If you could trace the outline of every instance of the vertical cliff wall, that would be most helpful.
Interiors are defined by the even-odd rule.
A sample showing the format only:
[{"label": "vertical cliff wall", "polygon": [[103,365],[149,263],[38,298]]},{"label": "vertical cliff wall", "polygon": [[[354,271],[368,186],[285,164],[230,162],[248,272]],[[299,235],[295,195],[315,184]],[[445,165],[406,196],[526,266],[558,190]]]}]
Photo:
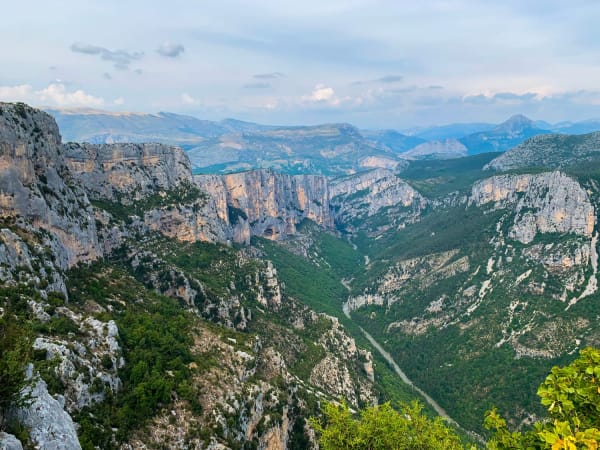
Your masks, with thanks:
[{"label": "vertical cliff wall", "polygon": [[0,103],[0,217],[5,220],[18,221],[20,227],[45,230],[48,234],[45,240],[45,245],[52,247],[58,266],[64,269],[82,261],[93,260],[101,254],[94,217],[94,213],[85,192],[77,181],[72,178],[65,161],[61,147],[61,138],[55,121],[47,114],[22,104]]},{"label": "vertical cliff wall", "polygon": [[296,227],[303,219],[309,219],[324,227],[333,227],[333,220],[329,206],[329,191],[327,179],[321,176],[303,175],[294,176],[274,173],[268,170],[258,170],[220,176],[210,175],[200,175],[193,177],[196,184],[214,200],[218,217],[232,227],[234,241],[247,243],[253,235],[278,240],[296,232]]}]

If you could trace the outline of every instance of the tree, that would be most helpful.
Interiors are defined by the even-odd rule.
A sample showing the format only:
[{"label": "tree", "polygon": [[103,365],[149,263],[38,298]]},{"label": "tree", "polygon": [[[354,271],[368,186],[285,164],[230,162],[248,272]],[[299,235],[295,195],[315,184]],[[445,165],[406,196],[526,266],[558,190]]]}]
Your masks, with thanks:
[{"label": "tree", "polygon": [[417,402],[401,405],[399,412],[393,409],[389,402],[381,405],[369,407],[362,411],[359,418],[354,418],[347,404],[343,401],[339,406],[328,402],[323,409],[324,420],[312,418],[310,422],[319,434],[319,444],[322,450],[431,450],[443,449],[452,450],[462,449],[460,439],[446,426],[441,418],[431,419],[422,414],[422,406]]},{"label": "tree", "polygon": [[550,420],[537,423],[532,431],[522,434],[508,431],[505,420],[498,415],[496,409],[487,413],[485,423],[486,428],[496,431],[487,447],[494,450],[515,449],[538,449],[567,450],[586,449],[595,450],[599,448],[600,438],[600,351],[592,348],[581,349],[579,358],[566,367],[554,367],[538,390],[542,405],[547,407]]},{"label": "tree", "polygon": [[14,319],[8,307],[0,318],[0,418],[5,419],[9,408],[21,404],[25,399],[22,398],[21,391],[30,382],[26,377],[25,371],[27,363],[31,360],[32,350],[31,334],[28,328],[22,323]]}]

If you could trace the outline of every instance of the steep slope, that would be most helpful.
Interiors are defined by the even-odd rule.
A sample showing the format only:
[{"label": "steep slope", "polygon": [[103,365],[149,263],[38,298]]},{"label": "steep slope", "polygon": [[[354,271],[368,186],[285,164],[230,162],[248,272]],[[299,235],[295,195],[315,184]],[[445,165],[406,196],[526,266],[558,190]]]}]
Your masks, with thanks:
[{"label": "steep slope", "polygon": [[600,329],[593,317],[597,316],[597,190],[591,182],[585,184],[560,172],[546,172],[537,174],[505,175],[477,181],[466,196],[450,202],[438,202],[417,221],[401,229],[390,228],[375,241],[366,241],[357,235],[354,241],[368,257],[367,265],[349,277],[352,294],[347,304],[353,318],[375,337],[396,359],[407,375],[469,429],[481,430],[481,415],[493,404],[510,414],[513,426],[523,425],[541,413],[535,394],[536,387],[545,372],[556,363],[568,360],[577,348],[600,343]]},{"label": "steep slope", "polygon": [[331,183],[330,193],[331,197],[331,206],[335,214],[335,220],[340,228],[348,231],[360,229],[368,233],[379,234],[392,227],[402,227],[417,220],[421,212],[425,207],[427,202],[420,194],[404,181],[396,176],[390,171],[383,169],[377,169],[370,171],[334,179]]},{"label": "steep slope", "polygon": [[467,147],[469,154],[476,154],[486,152],[490,152],[505,151],[516,146],[531,137],[541,134],[547,134],[551,131],[541,129],[536,126],[533,121],[522,115],[514,115],[506,121],[490,130],[472,134],[458,140]]},{"label": "steep slope", "polygon": [[[287,292],[271,262],[261,258],[261,252],[251,248],[239,249],[219,243],[221,224],[216,207],[211,213],[217,222],[207,222],[209,200],[191,181],[189,162],[181,150],[159,145],[68,145],[61,149],[57,126],[48,115],[21,104],[1,104],[0,112],[0,190],[2,201],[0,239],[0,314],[31,330],[34,350],[32,371],[43,378],[31,388],[34,403],[9,412],[5,423],[21,423],[30,432],[27,444],[44,448],[63,445],[87,448],[138,448],[145,445],[166,448],[238,448],[244,445],[268,449],[313,447],[313,436],[305,418],[318,413],[318,400],[344,397],[356,407],[377,401],[382,385],[375,382],[372,353],[359,347],[337,320],[311,310]],[[329,216],[312,201],[309,180],[282,178],[256,172],[254,180],[272,180],[282,185],[281,196],[294,193],[307,214]],[[207,234],[188,233],[189,220],[203,220]],[[284,199],[280,199],[272,207],[284,207]],[[266,185],[253,199],[269,190]]]},{"label": "steep slope", "polygon": [[0,103],[0,134],[2,138],[0,145],[0,218],[6,221],[18,222],[19,226],[36,233],[43,230],[48,233],[43,242],[54,250],[56,267],[64,270],[79,262],[94,260],[101,255],[92,208],[86,194],[70,174],[61,150],[60,137],[57,126],[50,116],[25,105]]},{"label": "steep slope", "polygon": [[485,168],[500,171],[527,168],[536,168],[541,167],[560,168],[597,162],[600,155],[600,131],[588,134],[580,135],[562,135],[554,134],[538,136],[531,138],[490,162]]},{"label": "steep slope", "polygon": [[295,233],[297,225],[305,219],[309,219],[326,228],[334,226],[329,204],[329,190],[327,180],[322,176],[278,174],[268,170],[259,170],[226,175],[198,175],[194,177],[195,183],[215,201],[218,217],[232,228],[234,242],[249,244],[251,236],[260,236],[276,240]]}]

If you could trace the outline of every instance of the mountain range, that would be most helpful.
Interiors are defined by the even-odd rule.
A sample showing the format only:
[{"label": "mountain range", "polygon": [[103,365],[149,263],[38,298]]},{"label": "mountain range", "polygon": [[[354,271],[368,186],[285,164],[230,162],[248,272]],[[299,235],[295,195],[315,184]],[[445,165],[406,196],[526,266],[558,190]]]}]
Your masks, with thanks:
[{"label": "mountain range", "polygon": [[600,122],[592,121],[551,125],[544,122],[535,122],[521,115],[515,115],[499,125],[481,123],[448,125],[418,130],[409,130],[407,134],[392,130],[361,130],[349,124],[328,124],[313,126],[270,126],[228,119],[216,122],[170,113],[147,114],[129,113],[111,113],[93,110],[48,110],[58,122],[65,141],[100,143],[139,142],[156,142],[180,146],[188,152],[195,171],[199,173],[225,173],[260,168],[272,168],[289,174],[306,173],[340,175],[356,172],[368,167],[393,168],[405,166],[405,159],[445,159],[487,152],[505,151],[536,135],[554,133],[568,133],[577,134],[600,130]]}]

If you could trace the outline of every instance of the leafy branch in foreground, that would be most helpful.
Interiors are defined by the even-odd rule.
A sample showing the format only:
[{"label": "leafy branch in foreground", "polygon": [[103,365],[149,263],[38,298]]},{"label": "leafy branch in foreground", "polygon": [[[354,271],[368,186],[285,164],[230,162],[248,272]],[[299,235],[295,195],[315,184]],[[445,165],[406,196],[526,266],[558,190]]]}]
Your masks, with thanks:
[{"label": "leafy branch in foreground", "polygon": [[422,414],[422,406],[417,402],[401,405],[400,411],[394,410],[389,402],[381,405],[369,407],[362,411],[359,418],[354,418],[347,404],[343,402],[339,405],[327,403],[324,408],[324,420],[311,418],[310,422],[319,435],[319,445],[322,450],[433,450],[441,449],[454,450],[463,449],[460,440],[451,429],[446,426],[441,418],[431,419]]},{"label": "leafy branch in foreground", "polygon": [[493,450],[518,449],[538,449],[567,450],[586,449],[595,450],[599,448],[600,436],[600,351],[592,348],[581,349],[579,358],[566,367],[554,367],[537,391],[543,405],[548,409],[549,420],[537,423],[532,431],[524,433],[509,432],[504,419],[498,415],[496,409],[486,413],[485,427],[495,432],[487,447]]}]

